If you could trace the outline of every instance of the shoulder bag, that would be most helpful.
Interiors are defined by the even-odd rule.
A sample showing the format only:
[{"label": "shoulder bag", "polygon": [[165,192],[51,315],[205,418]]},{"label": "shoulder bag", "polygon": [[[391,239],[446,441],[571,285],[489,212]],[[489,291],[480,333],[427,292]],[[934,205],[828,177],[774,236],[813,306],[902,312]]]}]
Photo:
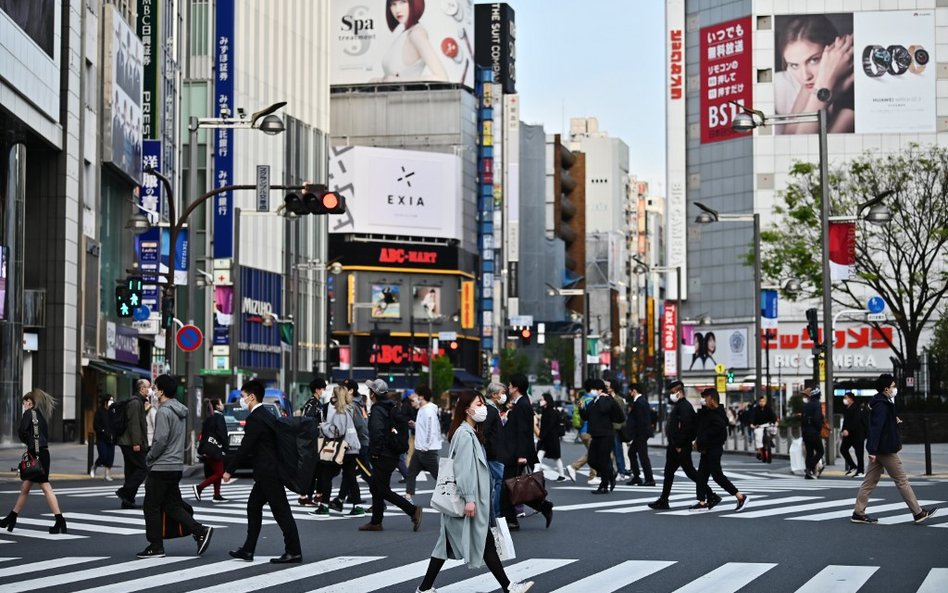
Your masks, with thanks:
[{"label": "shoulder bag", "polygon": [[43,476],[45,471],[38,456],[40,447],[39,438],[38,419],[35,411],[31,410],[34,442],[34,452],[28,448],[22,457],[18,467],[21,480],[26,481],[32,481]]},{"label": "shoulder bag", "polygon": [[[349,446],[345,439],[345,435],[346,431],[344,430],[342,435],[335,438],[323,438],[319,444],[319,460],[325,462],[334,463],[338,465],[342,465],[344,461],[344,457]],[[349,419],[347,414],[346,419],[348,425]]]},{"label": "shoulder bag", "polygon": [[528,503],[545,499],[547,495],[547,491],[545,487],[545,479],[542,471],[538,471],[531,473],[526,473],[525,466],[523,473],[519,473],[517,476],[504,480],[504,484],[508,491],[510,500],[510,504],[514,505]]},{"label": "shoulder bag", "polygon": [[449,458],[439,458],[439,465],[438,476],[431,499],[431,507],[446,516],[458,518],[463,517],[465,504],[458,493],[454,468],[454,459]]}]

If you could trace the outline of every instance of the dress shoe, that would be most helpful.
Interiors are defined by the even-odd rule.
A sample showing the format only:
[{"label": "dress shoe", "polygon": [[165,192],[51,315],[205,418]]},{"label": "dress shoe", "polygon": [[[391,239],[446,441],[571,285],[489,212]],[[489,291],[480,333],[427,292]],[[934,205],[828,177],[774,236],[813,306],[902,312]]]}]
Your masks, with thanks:
[{"label": "dress shoe", "polygon": [[631,479],[625,484],[628,486],[636,486],[644,484],[643,483],[640,477],[635,477]]},{"label": "dress shoe", "polygon": [[423,507],[419,506],[416,506],[411,518],[413,529],[416,533],[419,530],[422,519],[423,511]]},{"label": "dress shoe", "polygon": [[370,522],[360,526],[358,529],[360,531],[383,531],[383,527],[382,524],[374,524]]},{"label": "dress shoe", "polygon": [[604,495],[609,493],[609,491],[608,490],[601,487],[597,489],[589,492],[592,494],[595,495]]},{"label": "dress shoe", "polygon": [[553,515],[553,510],[554,506],[552,502],[548,501],[544,501],[544,504],[541,510],[541,513],[544,517],[546,522],[544,527],[549,528],[552,521]]},{"label": "dress shoe", "polygon": [[283,564],[300,563],[302,562],[302,558],[301,554],[293,554],[285,553],[279,557],[270,559],[269,562],[275,564]]},{"label": "dress shoe", "polygon": [[123,500],[121,503],[121,509],[129,510],[130,509],[137,509],[141,508],[137,505],[133,503]]},{"label": "dress shoe", "polygon": [[647,505],[654,510],[666,510],[670,509],[669,502],[665,499],[661,498]]},{"label": "dress shoe", "polygon": [[616,484],[617,475],[614,475],[610,478],[609,483],[609,492],[614,491]]},{"label": "dress shoe", "polygon": [[237,548],[239,549],[229,551],[228,554],[233,558],[242,560],[250,562],[254,560],[254,553],[245,551],[243,548]]},{"label": "dress shoe", "polygon": [[654,480],[647,480],[640,485],[647,487],[652,487],[656,486],[656,484]]}]

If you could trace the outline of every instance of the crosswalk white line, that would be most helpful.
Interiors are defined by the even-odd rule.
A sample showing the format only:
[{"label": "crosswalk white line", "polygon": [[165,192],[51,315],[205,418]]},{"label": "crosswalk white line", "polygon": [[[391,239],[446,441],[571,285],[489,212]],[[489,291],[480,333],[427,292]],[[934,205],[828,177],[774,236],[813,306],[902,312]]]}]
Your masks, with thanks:
[{"label": "crosswalk white line", "polygon": [[[136,529],[98,524],[75,522],[70,521],[67,525],[68,530],[74,530],[82,532],[89,532],[99,534],[124,535],[139,535],[145,533],[144,529]],[[49,528],[55,523],[50,520],[26,518],[19,518],[17,524],[33,525]]]},{"label": "crosswalk white line", "polygon": [[[607,509],[596,511],[602,513],[615,513],[624,514],[647,511],[651,511],[654,510],[645,504],[616,509]],[[678,497],[682,499],[676,501],[669,497],[669,508],[685,508],[693,504],[694,494],[690,495],[682,495]]]},{"label": "crosswalk white line", "polygon": [[[50,569],[61,568],[79,564],[107,559],[109,557],[64,557],[53,560],[41,561],[33,561],[29,563],[29,571],[35,573]],[[8,568],[0,569],[0,578],[12,576],[20,576],[24,574],[24,566],[15,566]]]},{"label": "crosswalk white line", "polygon": [[[850,508],[842,510],[788,518],[788,520],[817,521],[821,521],[851,517],[853,510]],[[873,506],[866,511],[872,515],[880,513],[903,509],[907,509],[904,502],[888,504]],[[879,520],[880,523],[900,523],[911,519],[911,513],[908,519],[903,515],[898,515]],[[938,504],[944,501],[919,500],[920,505]],[[851,503],[855,506],[855,499]]]},{"label": "crosswalk white line", "polygon": [[944,593],[948,588],[948,568],[932,568],[916,593]]},{"label": "crosswalk white line", "polygon": [[675,564],[675,561],[643,561],[629,560],[559,588],[551,593],[612,593],[619,589]]},{"label": "crosswalk white line", "polygon": [[733,593],[744,587],[757,578],[778,565],[773,563],[746,563],[730,562],[698,578],[678,589],[673,593],[705,593],[711,591],[715,593]]},{"label": "crosswalk white line", "polygon": [[55,575],[44,575],[33,579],[17,582],[18,590],[25,591],[43,588],[48,588],[100,578],[137,572],[189,560],[195,560],[197,556],[192,557],[171,557],[152,559],[137,560]]},{"label": "crosswalk white line", "polygon": [[[788,504],[810,500],[813,500],[820,497],[812,496],[796,496],[768,499],[758,494],[753,497],[749,504],[755,508],[766,506],[777,506],[783,504]],[[734,512],[734,504],[730,500],[719,503],[717,507],[709,511],[704,511],[704,513],[721,513]],[[679,510],[677,511],[671,511],[661,512],[662,515],[684,516],[694,514],[689,510]]]},{"label": "crosswalk white line", "polygon": [[[569,505],[555,506],[555,510],[559,512],[566,511],[580,510],[601,508],[628,505],[646,504],[655,500],[655,495],[649,497],[630,499],[599,501],[588,503],[582,503]],[[689,494],[674,494],[669,497],[669,500],[679,500],[693,497],[694,493]]]},{"label": "crosswalk white line", "polygon": [[[787,514],[826,509],[835,507],[850,506],[854,504],[854,500],[850,498],[838,500],[832,500],[814,503],[797,505],[792,505],[787,507],[757,511],[747,511],[740,513],[729,514],[723,516],[730,518],[740,518],[745,519]],[[870,501],[877,501],[880,499],[870,499]]]},{"label": "crosswalk white line", "polygon": [[[131,593],[169,584],[184,582],[215,574],[236,571],[269,562],[269,557],[262,557],[250,562],[234,559],[196,566],[182,570],[178,570],[158,575],[146,570],[147,576],[125,581],[114,582],[104,585],[78,591],[73,593]],[[232,582],[238,581],[239,577],[234,574]]]},{"label": "crosswalk white line", "polygon": [[249,593],[264,588],[273,584],[276,576],[280,584],[284,584],[302,579],[382,559],[384,556],[342,556],[305,564],[287,569],[280,570],[278,575],[267,573],[247,578],[235,579],[229,582],[193,591],[189,593]]},{"label": "crosswalk white line", "polygon": [[51,534],[46,530],[36,530],[15,528],[12,532],[2,534],[5,537],[11,537],[16,538],[23,537],[36,539],[53,540],[82,539],[87,538],[90,536],[70,534]]},{"label": "crosswalk white line", "polygon": [[[427,570],[429,560],[426,559],[402,566],[350,579],[341,583],[336,583],[312,590],[307,593],[351,593],[355,591],[362,593],[368,593],[409,581],[421,579]],[[463,561],[453,560],[446,560],[442,572],[463,564]]]},{"label": "crosswalk white line", "polygon": [[[246,516],[225,517],[210,515],[204,515],[196,512],[193,516],[195,520],[204,524],[223,523],[246,524]],[[141,510],[127,509],[120,510],[107,510],[103,512],[127,515],[142,516]],[[264,519],[262,525],[270,525],[275,524],[275,521]]]},{"label": "crosswalk white line", "polygon": [[79,521],[83,520],[92,521],[101,521],[123,525],[127,525],[144,526],[144,517],[140,512],[138,518],[122,516],[115,516],[103,514],[68,512],[64,512],[64,516],[67,521],[67,526],[71,526],[73,521]]},{"label": "crosswalk white line", "polygon": [[[553,559],[540,558],[536,559],[529,559],[504,567],[505,572],[512,583],[527,580],[536,575],[546,573],[558,568],[563,567],[578,561],[574,559]],[[492,573],[488,572],[439,588],[440,593],[489,593],[495,591],[498,586]]]},{"label": "crosswalk white line", "polygon": [[874,566],[855,566],[829,565],[822,570],[795,592],[798,593],[824,593],[828,591],[835,593],[856,593],[880,567]]}]

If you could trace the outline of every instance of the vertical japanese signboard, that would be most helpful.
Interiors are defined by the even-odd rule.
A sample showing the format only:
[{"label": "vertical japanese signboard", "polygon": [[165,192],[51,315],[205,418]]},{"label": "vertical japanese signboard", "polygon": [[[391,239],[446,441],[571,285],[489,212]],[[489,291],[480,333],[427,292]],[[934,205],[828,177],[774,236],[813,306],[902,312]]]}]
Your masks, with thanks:
[{"label": "vertical japanese signboard", "polygon": [[[217,117],[231,117],[233,112],[234,84],[233,40],[235,25],[235,13],[234,0],[218,0],[216,12],[215,57],[214,61],[215,69],[215,112]],[[233,200],[231,192],[223,192],[216,197],[214,203],[214,241],[213,258],[229,258],[233,256]],[[233,157],[231,149],[232,129],[217,129],[215,136],[214,160],[215,172],[214,182],[217,188],[232,185],[233,173]]]},{"label": "vertical japanese signboard", "polygon": [[665,303],[662,318],[662,346],[664,354],[665,368],[665,376],[678,376],[677,345],[678,339],[676,321],[678,312],[676,304],[672,303]]},{"label": "vertical japanese signboard", "polygon": [[751,16],[702,28],[700,32],[700,94],[701,142],[706,143],[722,141],[741,136],[739,132],[732,131],[731,126],[734,116],[742,112],[738,104],[752,106],[753,68]]}]

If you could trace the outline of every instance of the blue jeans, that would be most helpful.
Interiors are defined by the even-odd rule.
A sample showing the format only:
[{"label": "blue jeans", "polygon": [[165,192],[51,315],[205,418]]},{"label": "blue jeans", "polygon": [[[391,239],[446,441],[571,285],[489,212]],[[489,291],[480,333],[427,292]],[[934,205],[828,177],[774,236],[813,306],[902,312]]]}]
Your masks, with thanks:
[{"label": "blue jeans", "polygon": [[492,494],[491,499],[491,516],[495,518],[500,516],[500,505],[501,489],[503,485],[504,464],[498,461],[488,461],[491,480],[491,490]]},{"label": "blue jeans", "polygon": [[617,434],[614,438],[614,452],[617,469],[619,474],[624,474],[626,470],[624,448],[621,440]]}]

